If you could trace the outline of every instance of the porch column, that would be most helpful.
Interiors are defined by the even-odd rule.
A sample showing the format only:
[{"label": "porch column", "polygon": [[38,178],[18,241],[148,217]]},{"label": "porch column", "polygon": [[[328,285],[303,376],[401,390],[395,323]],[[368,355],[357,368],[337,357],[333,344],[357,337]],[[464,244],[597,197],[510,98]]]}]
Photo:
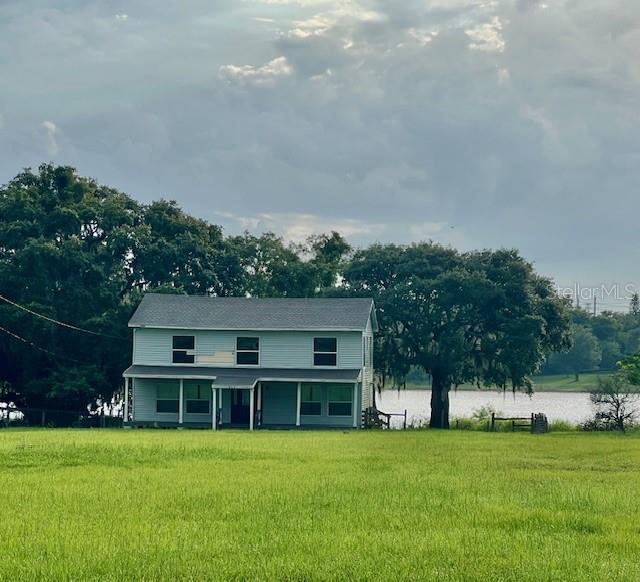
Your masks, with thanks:
[{"label": "porch column", "polygon": [[358,415],[357,417],[359,407],[357,407],[358,400],[357,396],[358,392],[358,382],[354,383],[353,392],[353,427],[357,429],[358,423]]},{"label": "porch column", "polygon": [[123,421],[126,423],[129,419],[129,378],[125,376],[124,399],[124,406]]},{"label": "porch column", "polygon": [[218,412],[217,401],[217,389],[212,381],[212,404],[211,408],[212,412],[212,430],[217,430],[217,416]]},{"label": "porch column", "polygon": [[179,384],[179,424],[182,425],[183,423],[183,410],[184,384],[184,380],[180,377]]},{"label": "porch column", "polygon": [[297,393],[296,416],[296,426],[300,427],[301,423],[301,382],[297,382]]},{"label": "porch column", "polygon": [[250,414],[249,425],[250,431],[253,431],[254,427],[255,406],[254,399],[255,392],[253,386],[250,390]]},{"label": "porch column", "polygon": [[258,383],[257,400],[257,406],[259,422],[258,421],[258,426],[261,426],[262,422],[262,383],[260,382]]}]

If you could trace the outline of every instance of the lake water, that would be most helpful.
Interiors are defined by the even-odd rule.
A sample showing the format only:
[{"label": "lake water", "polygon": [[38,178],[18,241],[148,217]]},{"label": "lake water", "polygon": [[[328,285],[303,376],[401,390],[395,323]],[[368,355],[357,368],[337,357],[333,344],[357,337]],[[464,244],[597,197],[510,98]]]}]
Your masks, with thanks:
[{"label": "lake water", "polygon": [[[550,421],[565,420],[574,423],[582,422],[593,416],[594,412],[588,393],[548,392],[538,392],[531,396],[520,393],[489,391],[451,391],[450,396],[450,417],[471,417],[475,410],[489,405],[504,416],[528,416],[532,413],[545,413]],[[403,413],[406,408],[408,423],[429,420],[431,390],[386,390],[376,396],[376,405],[379,410],[390,413]],[[403,421],[395,418],[392,423],[397,426]]]}]

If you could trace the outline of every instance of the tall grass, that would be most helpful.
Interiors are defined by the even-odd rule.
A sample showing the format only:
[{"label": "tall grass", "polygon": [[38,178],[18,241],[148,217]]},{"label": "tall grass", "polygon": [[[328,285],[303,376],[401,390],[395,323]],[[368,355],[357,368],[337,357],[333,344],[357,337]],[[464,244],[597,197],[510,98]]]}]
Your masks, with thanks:
[{"label": "tall grass", "polygon": [[118,580],[127,579],[311,579],[578,580],[640,580],[640,437],[611,434],[492,434],[462,431],[308,432],[158,431],[18,430],[0,431],[0,489],[3,501],[0,522],[0,579]]}]

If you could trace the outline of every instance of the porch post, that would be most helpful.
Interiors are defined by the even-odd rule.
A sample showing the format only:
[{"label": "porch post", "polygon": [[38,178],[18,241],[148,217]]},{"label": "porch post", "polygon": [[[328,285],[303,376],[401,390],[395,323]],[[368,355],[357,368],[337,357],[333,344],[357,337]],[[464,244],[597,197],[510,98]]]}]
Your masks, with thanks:
[{"label": "porch post", "polygon": [[217,389],[212,381],[212,407],[211,405],[212,413],[212,430],[217,430],[217,416],[218,412],[217,403]]},{"label": "porch post", "polygon": [[125,377],[124,398],[124,405],[123,422],[128,422],[129,416],[129,377]]},{"label": "porch post", "polygon": [[183,378],[180,378],[179,383],[180,381],[179,388],[179,424],[182,425],[183,423],[183,406],[184,386],[184,382]]},{"label": "porch post", "polygon": [[357,429],[358,423],[358,409],[357,405],[358,401],[357,395],[358,389],[358,382],[354,383],[353,392],[353,427]]},{"label": "porch post", "polygon": [[296,426],[300,427],[301,423],[301,382],[297,382],[297,393],[296,416]]},{"label": "porch post", "polygon": [[254,415],[255,417],[254,408],[254,396],[255,394],[253,386],[250,390],[250,431],[253,431],[254,427]]},{"label": "porch post", "polygon": [[259,418],[258,426],[261,426],[262,422],[262,388],[262,383],[258,382],[257,400],[258,420]]}]

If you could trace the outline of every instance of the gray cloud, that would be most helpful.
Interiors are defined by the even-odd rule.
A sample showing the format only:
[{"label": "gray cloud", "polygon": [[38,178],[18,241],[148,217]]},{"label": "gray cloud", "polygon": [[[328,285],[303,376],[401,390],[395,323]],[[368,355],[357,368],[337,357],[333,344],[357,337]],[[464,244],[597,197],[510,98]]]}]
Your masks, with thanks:
[{"label": "gray cloud", "polygon": [[22,167],[50,158],[75,165],[83,172],[147,200],[163,195],[178,199],[188,210],[224,224],[230,230],[272,228],[295,239],[308,232],[341,227],[357,245],[377,240],[406,241],[429,237],[466,248],[503,245],[519,247],[546,272],[565,282],[631,279],[637,251],[636,190],[640,175],[640,62],[632,57],[640,51],[640,6],[634,1],[445,0],[392,2],[388,0],[286,0],[161,3],[144,0],[104,2],[85,0],[19,2],[8,0],[0,6],[0,75],[5,82],[0,104],[4,122],[0,129],[0,179],[5,182]]}]

